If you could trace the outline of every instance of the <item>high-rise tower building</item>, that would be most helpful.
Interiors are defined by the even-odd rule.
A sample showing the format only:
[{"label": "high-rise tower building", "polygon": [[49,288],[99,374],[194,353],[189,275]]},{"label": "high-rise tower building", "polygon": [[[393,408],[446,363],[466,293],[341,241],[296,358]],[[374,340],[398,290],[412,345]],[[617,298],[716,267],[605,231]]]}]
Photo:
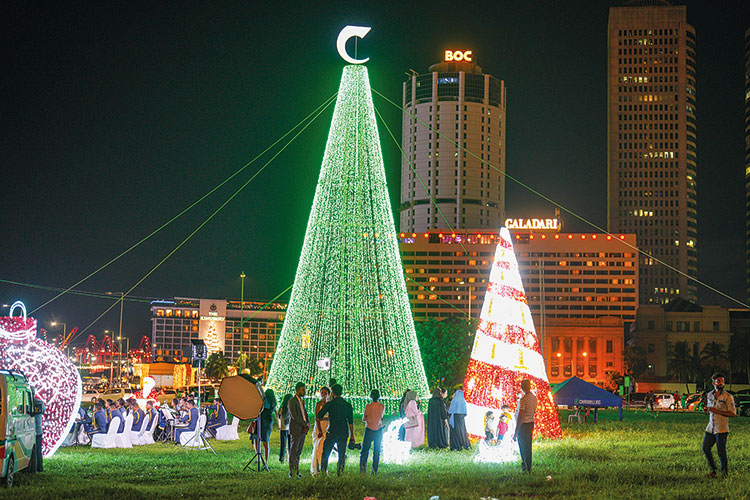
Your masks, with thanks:
[{"label": "high-rise tower building", "polygon": [[[403,85],[403,104],[402,145],[405,156],[402,160],[401,185],[400,230],[408,232],[434,229],[465,228],[498,230],[504,220],[505,180],[505,128],[506,89],[503,81],[484,73],[474,61],[471,51],[446,51],[444,61],[430,67],[429,73],[412,75]],[[439,210],[430,201],[431,196]]]},{"label": "high-rise tower building", "polygon": [[[640,304],[665,303],[677,296],[696,301],[696,285],[686,276],[697,277],[697,208],[696,95],[695,30],[687,21],[685,6],[672,6],[667,1],[637,0],[610,9],[608,35],[608,227],[611,232],[636,234],[638,247],[644,251],[639,263],[639,300]],[[666,262],[687,276],[658,263],[656,259]]]},{"label": "high-rise tower building", "polygon": [[745,170],[746,192],[746,287],[748,300],[750,300],[750,27],[745,32],[745,93],[744,97],[745,107]]}]

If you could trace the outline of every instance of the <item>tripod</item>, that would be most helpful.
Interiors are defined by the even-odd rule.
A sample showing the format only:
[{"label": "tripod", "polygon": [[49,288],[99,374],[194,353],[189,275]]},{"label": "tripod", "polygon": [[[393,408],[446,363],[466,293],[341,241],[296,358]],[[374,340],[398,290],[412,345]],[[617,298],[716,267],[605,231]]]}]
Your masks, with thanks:
[{"label": "tripod", "polygon": [[261,472],[261,461],[263,465],[263,469],[267,469],[267,464],[263,456],[262,451],[260,438],[261,432],[261,420],[259,415],[255,420],[256,426],[256,432],[253,440],[255,447],[256,452],[242,470],[244,471],[251,467],[254,463],[257,464],[257,472]]}]

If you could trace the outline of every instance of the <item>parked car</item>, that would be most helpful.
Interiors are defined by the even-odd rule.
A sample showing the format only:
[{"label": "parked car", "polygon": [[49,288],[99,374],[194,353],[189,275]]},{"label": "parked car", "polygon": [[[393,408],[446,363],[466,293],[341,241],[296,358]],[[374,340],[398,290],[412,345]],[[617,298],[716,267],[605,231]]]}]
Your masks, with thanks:
[{"label": "parked car", "polygon": [[162,404],[169,403],[175,398],[177,397],[175,389],[167,388],[163,388],[157,396],[157,399],[160,405]]},{"label": "parked car", "polygon": [[101,397],[101,396],[100,392],[93,389],[88,389],[83,391],[82,396],[82,401],[85,402],[91,402],[93,398],[97,398]]},{"label": "parked car", "polygon": [[741,394],[737,393],[739,394],[734,395],[735,403],[735,408],[738,415],[741,415],[746,417],[750,417],[750,394]]},{"label": "parked car", "polygon": [[0,478],[7,487],[13,486],[15,472],[26,469],[30,472],[36,472],[36,437],[34,416],[42,411],[41,404],[33,399],[33,390],[22,373],[16,371],[0,370]]},{"label": "parked car", "polygon": [[702,411],[701,401],[702,397],[702,393],[694,393],[687,396],[686,402],[687,410],[690,411]]},{"label": "parked car", "polygon": [[119,388],[113,389],[108,389],[100,393],[99,397],[105,400],[111,399],[113,401],[119,399],[123,399],[128,395],[132,393],[131,391],[125,389]]},{"label": "parked car", "polygon": [[675,403],[675,399],[673,394],[669,393],[654,393],[654,409],[674,409]]},{"label": "parked car", "polygon": [[628,408],[646,408],[645,398],[647,393],[636,392],[629,395],[623,397],[624,403]]}]

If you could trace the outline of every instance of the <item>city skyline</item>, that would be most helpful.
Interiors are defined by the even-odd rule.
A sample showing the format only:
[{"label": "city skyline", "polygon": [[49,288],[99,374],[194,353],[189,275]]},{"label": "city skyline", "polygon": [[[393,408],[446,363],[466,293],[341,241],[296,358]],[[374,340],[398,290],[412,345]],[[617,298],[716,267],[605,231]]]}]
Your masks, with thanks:
[{"label": "city skyline", "polygon": [[[237,9],[170,12],[153,5],[148,12],[114,12],[103,7],[63,13],[16,12],[5,31],[10,69],[3,107],[9,133],[3,139],[9,188],[3,203],[6,237],[0,270],[2,279],[55,287],[70,286],[149,233],[246,163],[334,93],[343,62],[335,52],[335,36],[346,23],[374,26],[359,50],[369,56],[373,88],[397,102],[408,70],[422,71],[450,48],[472,49],[485,72],[505,81],[508,88],[507,172],[604,228],[606,224],[606,44],[608,8],[622,2],[589,2],[566,8],[550,3],[521,6],[494,6],[495,20],[478,22],[468,11],[450,15],[431,14],[419,29],[395,19],[389,9],[370,7],[357,14],[347,10],[321,15],[315,27],[308,24],[309,13],[298,7],[292,15]],[[197,296],[239,298],[241,272],[246,271],[245,298],[270,300],[292,283],[330,119],[330,108],[281,156],[208,225],[132,293],[140,297]],[[739,2],[726,7],[734,13],[717,21],[708,2],[687,2],[687,18],[697,31],[699,166],[700,279],[744,301],[744,275],[735,270],[744,263],[743,174],[743,37],[749,7]],[[84,290],[126,291],[166,255],[250,176],[250,171],[123,260],[79,287]],[[54,318],[84,328],[106,308],[106,301],[71,295],[34,314],[46,329]],[[515,217],[551,215],[554,207],[506,181],[506,212]],[[379,122],[392,207],[399,206],[400,154]],[[149,304],[126,303],[124,332],[135,338],[148,331]],[[1,300],[24,299],[31,311],[53,294],[0,283]],[[375,103],[398,138],[401,113],[376,95]],[[92,328],[91,334],[117,328],[117,307]],[[567,231],[592,231],[589,227],[564,214]],[[698,288],[701,302],[726,304],[719,296]],[[580,44],[574,55],[561,47]]]}]

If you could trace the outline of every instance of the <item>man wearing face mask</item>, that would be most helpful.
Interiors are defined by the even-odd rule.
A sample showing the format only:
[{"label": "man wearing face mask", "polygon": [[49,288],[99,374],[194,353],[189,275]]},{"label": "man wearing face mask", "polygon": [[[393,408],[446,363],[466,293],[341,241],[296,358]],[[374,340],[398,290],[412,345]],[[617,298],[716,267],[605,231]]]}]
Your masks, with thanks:
[{"label": "man wearing face mask", "polygon": [[706,411],[710,413],[709,422],[706,428],[702,445],[702,449],[705,455],[711,470],[709,477],[717,478],[716,467],[711,448],[716,445],[721,467],[722,476],[726,476],[728,472],[728,464],[726,450],[726,446],[729,429],[729,417],[736,417],[735,403],[733,396],[724,390],[724,376],[717,372],[712,378],[714,390],[707,394]]}]

